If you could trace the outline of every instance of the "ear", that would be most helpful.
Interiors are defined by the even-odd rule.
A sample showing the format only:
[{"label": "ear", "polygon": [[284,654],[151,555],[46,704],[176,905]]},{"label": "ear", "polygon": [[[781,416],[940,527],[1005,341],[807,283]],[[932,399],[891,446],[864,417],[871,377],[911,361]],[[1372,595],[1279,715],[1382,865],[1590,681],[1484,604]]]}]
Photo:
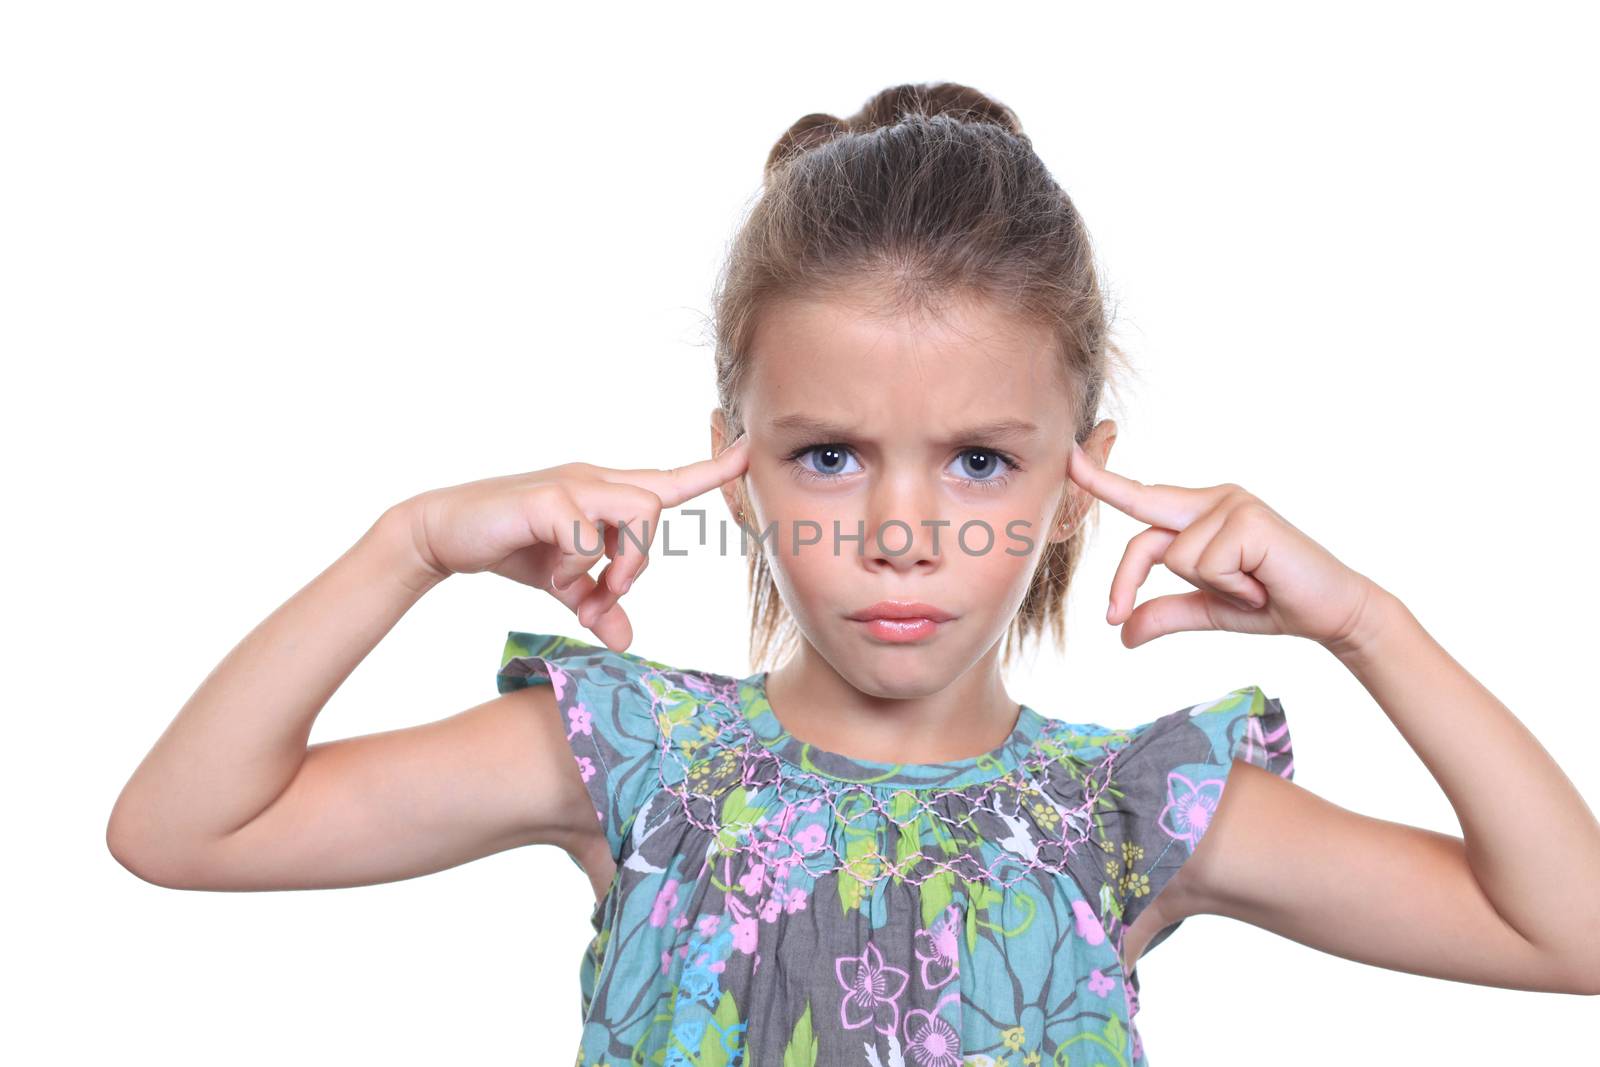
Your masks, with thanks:
[{"label": "ear", "polygon": [[1094,434],[1091,439],[1097,446],[1095,453],[1100,466],[1105,468],[1111,450],[1117,437],[1117,427],[1114,420],[1104,420],[1096,426]]},{"label": "ear", "polygon": [[[733,435],[728,434],[729,427],[724,413],[720,406],[713,409],[711,413],[711,456],[719,455]],[[720,491],[728,507],[730,515],[737,517],[746,509],[741,498],[743,477],[720,487]]]},{"label": "ear", "polygon": [[[1065,497],[1055,524],[1046,540],[1050,542],[1059,542],[1070,539],[1096,502],[1093,496],[1064,476]],[[1117,434],[1117,426],[1113,420],[1107,419],[1098,423],[1085,440],[1082,447],[1103,468]]]}]

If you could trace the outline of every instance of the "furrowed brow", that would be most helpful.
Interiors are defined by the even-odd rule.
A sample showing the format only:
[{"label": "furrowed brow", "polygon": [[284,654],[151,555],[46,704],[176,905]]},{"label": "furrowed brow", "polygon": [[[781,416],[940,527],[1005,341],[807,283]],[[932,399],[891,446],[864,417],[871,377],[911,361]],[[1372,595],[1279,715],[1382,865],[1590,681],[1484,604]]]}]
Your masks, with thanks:
[{"label": "furrowed brow", "polygon": [[1002,418],[963,429],[950,435],[944,443],[957,444],[974,441],[1007,440],[1029,439],[1038,435],[1040,429],[1030,421],[1016,418]]},{"label": "furrowed brow", "polygon": [[[1030,421],[1014,418],[1001,418],[968,427],[948,435],[942,443],[955,444],[968,443],[974,441],[1031,439],[1039,433],[1038,427]],[[859,434],[858,428],[801,413],[791,413],[775,417],[771,424],[775,430],[819,440],[851,440]]]},{"label": "furrowed brow", "polygon": [[854,432],[847,426],[801,413],[793,413],[775,417],[771,424],[774,430],[782,433],[822,440],[834,440],[853,436]]}]

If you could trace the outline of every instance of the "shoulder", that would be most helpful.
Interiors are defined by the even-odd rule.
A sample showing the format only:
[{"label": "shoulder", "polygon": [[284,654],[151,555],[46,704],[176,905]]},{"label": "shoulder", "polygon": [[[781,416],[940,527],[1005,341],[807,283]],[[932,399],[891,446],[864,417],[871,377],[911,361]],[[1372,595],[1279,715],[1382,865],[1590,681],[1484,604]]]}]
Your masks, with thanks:
[{"label": "shoulder", "polygon": [[1081,723],[1049,718],[1041,742],[1060,753],[1084,758],[1111,757],[1124,764],[1164,760],[1169,762],[1186,755],[1193,761],[1216,762],[1237,757],[1262,766],[1272,762],[1280,772],[1292,769],[1286,714],[1278,698],[1268,696],[1259,685],[1247,685],[1199,702],[1187,704],[1132,725],[1116,726],[1093,722]]},{"label": "shoulder", "polygon": [[564,635],[515,631],[509,631],[502,652],[497,682],[500,693],[510,692],[532,684],[547,683],[557,686],[567,677],[580,678],[588,684],[629,684],[654,672],[672,672],[671,666],[631,652],[617,651]]},{"label": "shoulder", "polygon": [[548,684],[564,717],[575,731],[595,731],[618,747],[629,741],[654,748],[662,738],[684,742],[699,735],[707,718],[737,720],[743,679],[713,671],[679,667],[633,652],[615,650],[566,635],[513,631],[508,631],[497,676],[498,692],[507,693],[532,686]]},{"label": "shoulder", "polygon": [[737,708],[741,680],[712,672],[682,669],[636,653],[618,651],[565,635],[510,630],[506,636],[496,683],[501,695],[548,685],[559,720],[554,736],[564,738],[596,818],[606,836],[613,860],[620,863],[637,816],[646,811],[657,794],[681,781],[712,740],[726,736],[720,726],[737,718],[728,708]]}]

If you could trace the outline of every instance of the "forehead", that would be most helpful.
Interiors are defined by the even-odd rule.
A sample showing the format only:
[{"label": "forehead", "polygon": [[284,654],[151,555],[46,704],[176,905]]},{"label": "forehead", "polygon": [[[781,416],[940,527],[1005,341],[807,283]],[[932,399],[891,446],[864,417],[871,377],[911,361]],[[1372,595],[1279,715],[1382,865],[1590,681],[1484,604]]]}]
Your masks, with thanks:
[{"label": "forehead", "polygon": [[1066,421],[1069,396],[1048,329],[975,299],[952,304],[936,313],[891,316],[866,303],[819,299],[783,302],[764,310],[755,333],[744,405],[748,419],[761,419],[792,411],[824,414],[863,425],[898,419],[927,424],[978,421],[999,416],[1024,417],[1043,427]]}]

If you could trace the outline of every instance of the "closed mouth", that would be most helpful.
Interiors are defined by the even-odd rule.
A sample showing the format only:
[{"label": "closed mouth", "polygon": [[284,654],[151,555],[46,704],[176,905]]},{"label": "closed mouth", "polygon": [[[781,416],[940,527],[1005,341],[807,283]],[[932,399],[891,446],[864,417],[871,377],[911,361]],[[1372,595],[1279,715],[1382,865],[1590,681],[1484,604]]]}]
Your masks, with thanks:
[{"label": "closed mouth", "polygon": [[948,621],[956,617],[950,613],[926,603],[917,602],[882,601],[847,617],[855,621],[927,619],[936,622]]}]

